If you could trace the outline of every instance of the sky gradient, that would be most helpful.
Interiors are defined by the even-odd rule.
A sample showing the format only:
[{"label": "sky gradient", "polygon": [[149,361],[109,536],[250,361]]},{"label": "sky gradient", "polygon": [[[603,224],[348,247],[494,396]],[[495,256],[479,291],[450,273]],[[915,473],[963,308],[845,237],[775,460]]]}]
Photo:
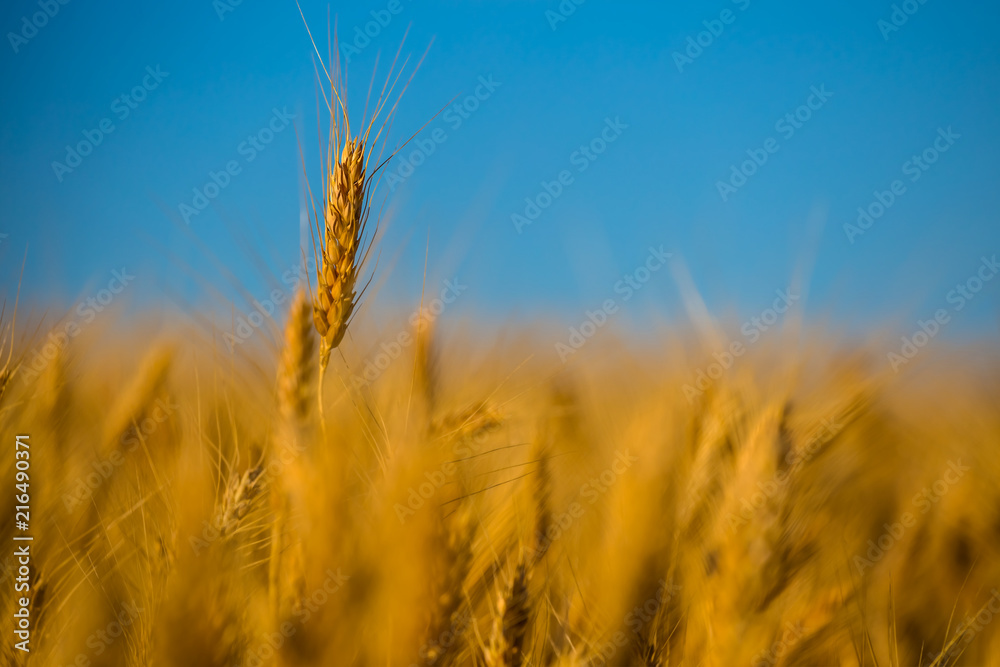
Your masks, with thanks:
[{"label": "sky gradient", "polygon": [[[427,253],[429,293],[455,278],[468,287],[453,308],[498,320],[545,317],[570,326],[605,299],[659,247],[683,260],[712,311],[735,310],[741,318],[762,311],[802,266],[811,278],[808,311],[852,330],[896,322],[906,331],[948,302],[948,294],[1000,250],[998,159],[1000,144],[1000,10],[994,2],[943,1],[800,3],[754,0],[664,3],[373,0],[329,5],[344,47],[352,111],[360,114],[377,55],[379,85],[407,29],[403,52],[413,64],[431,46],[398,109],[389,137],[390,148],[431,122],[388,168],[375,204],[384,202],[378,298],[386,305],[415,303]],[[312,47],[295,2],[205,1],[107,7],[78,0],[52,4],[43,22],[38,1],[13,0],[0,9],[0,74],[7,97],[0,126],[0,276],[9,296],[27,247],[24,294],[29,303],[72,305],[124,267],[136,275],[129,297],[136,305],[245,303],[234,283],[254,294],[267,294],[264,272],[279,275],[298,261],[304,183],[299,141],[313,189],[320,188],[316,77]],[[656,270],[626,307],[635,323],[684,317],[673,273]],[[948,332],[996,333],[999,280],[985,284]],[[305,1],[302,8],[325,56],[327,4]],[[206,188],[215,195],[206,210],[184,214]],[[82,142],[96,144],[77,160],[67,153]],[[866,229],[857,225],[860,207],[873,215]]]}]

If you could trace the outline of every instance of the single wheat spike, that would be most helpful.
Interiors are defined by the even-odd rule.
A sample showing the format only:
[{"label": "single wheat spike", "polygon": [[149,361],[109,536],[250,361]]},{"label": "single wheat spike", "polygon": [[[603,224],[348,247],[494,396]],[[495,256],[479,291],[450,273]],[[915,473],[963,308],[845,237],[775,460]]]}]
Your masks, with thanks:
[{"label": "single wheat spike", "polygon": [[329,166],[324,211],[323,240],[317,268],[317,293],[313,308],[313,318],[320,337],[320,364],[317,396],[321,425],[325,431],[322,396],[323,379],[331,352],[342,342],[357,301],[356,285],[365,253],[359,253],[368,211],[366,197],[366,156],[362,139],[346,138],[339,158]]},{"label": "single wheat spike", "polygon": [[313,236],[316,263],[317,291],[313,305],[314,322],[320,338],[318,401],[321,423],[325,429],[322,396],[324,374],[331,354],[343,340],[358,302],[358,279],[364,267],[371,241],[365,242],[371,190],[377,188],[379,172],[395,154],[394,150],[383,160],[387,134],[400,99],[409,85],[408,80],[395,95],[396,85],[406,66],[407,58],[397,74],[398,52],[370,116],[366,105],[360,132],[352,132],[347,102],[336,83],[340,78],[339,56],[327,69],[310,31],[310,39],[323,68],[323,75],[330,86],[330,97],[326,99],[330,116],[330,133],[326,156],[322,223],[315,212]]},{"label": "single wheat spike", "polygon": [[356,304],[356,285],[362,258],[358,256],[367,214],[364,143],[359,139],[346,138],[338,161],[334,161],[328,175],[324,213],[324,237],[320,255],[321,266],[317,267],[317,293],[314,305],[314,321],[320,336],[320,368],[325,370],[330,354],[342,341]]}]

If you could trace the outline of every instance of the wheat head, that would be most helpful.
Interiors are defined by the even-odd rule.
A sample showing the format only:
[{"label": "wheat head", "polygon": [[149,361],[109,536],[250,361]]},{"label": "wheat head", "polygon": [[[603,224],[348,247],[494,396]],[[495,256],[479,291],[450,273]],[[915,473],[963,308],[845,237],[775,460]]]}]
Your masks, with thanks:
[{"label": "wheat head", "polygon": [[317,268],[317,293],[313,311],[315,325],[320,337],[320,369],[327,367],[331,351],[340,346],[357,301],[356,286],[363,257],[359,255],[367,214],[366,159],[363,140],[346,138],[338,159],[328,169],[324,213],[323,241],[320,254],[320,264]]}]

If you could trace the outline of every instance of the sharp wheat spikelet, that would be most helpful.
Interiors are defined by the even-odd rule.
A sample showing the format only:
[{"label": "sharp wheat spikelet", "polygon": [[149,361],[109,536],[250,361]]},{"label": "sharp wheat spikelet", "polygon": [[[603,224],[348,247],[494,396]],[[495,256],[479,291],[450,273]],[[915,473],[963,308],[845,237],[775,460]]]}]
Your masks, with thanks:
[{"label": "sharp wheat spikelet", "polygon": [[330,354],[342,341],[356,304],[356,285],[363,258],[359,253],[368,213],[366,179],[366,157],[364,143],[360,138],[352,139],[346,136],[339,158],[329,164],[325,198],[323,239],[317,271],[317,293],[314,305],[314,321],[320,336],[320,367],[322,372],[328,364]]},{"label": "sharp wheat spikelet", "polygon": [[395,154],[394,150],[382,161],[387,132],[398,104],[409,83],[403,85],[394,103],[388,105],[408,59],[397,73],[396,67],[402,48],[402,43],[370,117],[366,103],[363,125],[358,133],[352,132],[347,100],[336,84],[340,77],[339,58],[332,62],[332,71],[328,70],[313,40],[313,47],[320,59],[331,94],[326,101],[330,117],[330,130],[324,170],[324,194],[321,214],[314,211],[314,252],[316,263],[316,293],[313,305],[313,318],[320,340],[318,399],[321,423],[323,418],[322,400],[323,378],[332,351],[341,344],[360,298],[358,288],[359,276],[363,272],[372,239],[366,237],[371,193],[378,185],[377,174]]}]

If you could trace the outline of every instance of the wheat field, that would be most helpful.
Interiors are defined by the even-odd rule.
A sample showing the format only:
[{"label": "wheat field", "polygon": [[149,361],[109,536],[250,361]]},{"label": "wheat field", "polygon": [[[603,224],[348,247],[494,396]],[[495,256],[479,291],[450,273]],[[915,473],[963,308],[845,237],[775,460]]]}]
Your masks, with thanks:
[{"label": "wheat field", "polygon": [[[59,350],[37,374],[15,372],[2,395],[1,430],[32,435],[33,652],[22,657],[4,637],[5,665],[995,665],[999,654],[1000,469],[996,374],[954,349],[896,375],[870,350],[846,349],[818,335],[783,333],[694,396],[684,389],[712,357],[698,337],[673,336],[659,349],[639,349],[610,334],[569,365],[554,364],[551,346],[530,330],[486,348],[461,329],[444,332],[426,318],[401,325],[411,340],[372,382],[356,381],[370,346],[331,356],[322,425],[316,403],[318,342],[303,293],[286,307],[284,330],[252,353],[232,354],[200,326],[152,338],[148,331],[102,331]],[[9,556],[2,565],[6,588],[17,567]],[[8,545],[15,526],[5,513],[1,533]],[[3,479],[14,476],[13,458],[4,456]],[[5,595],[3,617],[12,616],[14,601]]]},{"label": "wheat field", "polygon": [[[352,130],[336,87],[327,99],[331,120],[324,179],[313,200],[313,268],[279,290],[272,313],[251,328],[204,313],[180,314],[169,328],[109,309],[98,325],[68,336],[60,318],[24,323],[7,307],[0,325],[0,428],[6,448],[19,435],[30,436],[31,569],[25,576],[10,549],[0,560],[4,620],[27,608],[30,653],[5,629],[3,664],[39,666],[382,666],[575,667],[687,665],[709,667],[1000,665],[1000,390],[994,351],[938,341],[899,368],[886,362],[887,343],[839,340],[794,318],[735,360],[721,324],[658,331],[643,340],[610,326],[564,359],[552,345],[566,334],[524,325],[497,332],[477,323],[456,324],[418,303],[413,318],[391,313],[380,323],[361,308],[378,220],[368,218],[384,141],[377,118],[393,114],[392,87],[383,90],[372,117]],[[19,458],[4,452],[0,479],[21,481]],[[3,512],[0,539],[10,545],[22,529]],[[6,592],[22,579],[31,593],[25,604]]]}]

